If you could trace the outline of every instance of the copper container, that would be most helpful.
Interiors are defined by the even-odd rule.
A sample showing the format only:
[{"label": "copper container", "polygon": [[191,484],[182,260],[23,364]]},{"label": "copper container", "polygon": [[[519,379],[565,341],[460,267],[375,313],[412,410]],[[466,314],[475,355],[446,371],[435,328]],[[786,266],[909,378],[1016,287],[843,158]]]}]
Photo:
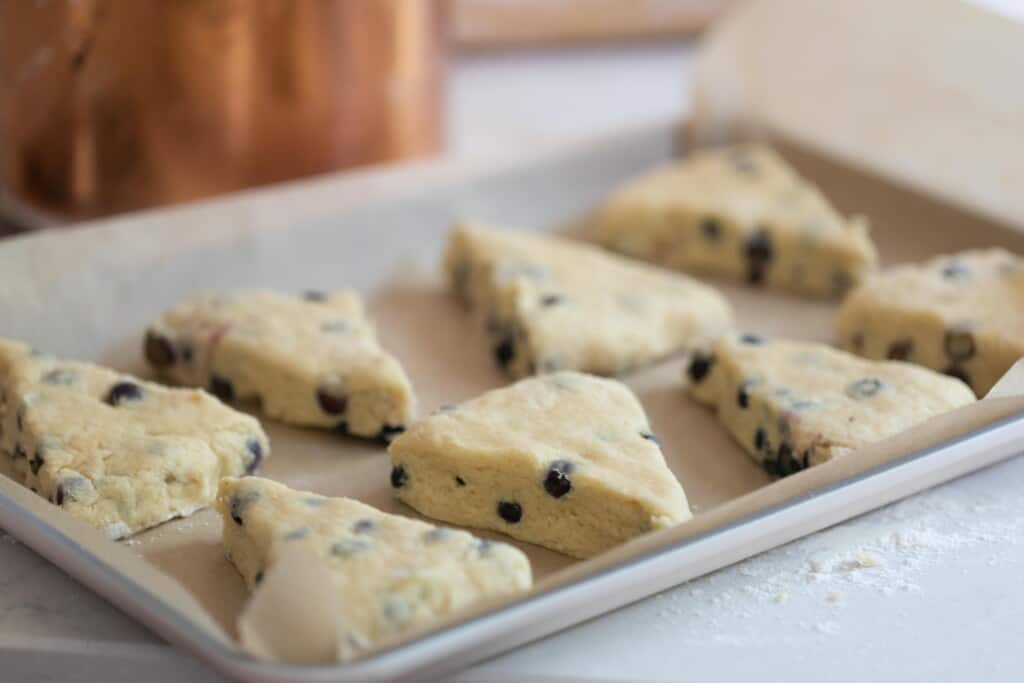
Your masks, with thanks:
[{"label": "copper container", "polygon": [[444,4],[439,0],[17,0],[0,4],[0,179],[9,209],[30,206],[62,219],[77,219],[186,200],[335,169],[437,153],[441,143]]}]

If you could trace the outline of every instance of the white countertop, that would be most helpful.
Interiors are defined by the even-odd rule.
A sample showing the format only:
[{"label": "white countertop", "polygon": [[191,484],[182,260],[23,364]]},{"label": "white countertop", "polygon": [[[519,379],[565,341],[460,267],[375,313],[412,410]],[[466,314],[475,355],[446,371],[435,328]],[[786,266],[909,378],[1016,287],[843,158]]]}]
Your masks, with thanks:
[{"label": "white countertop", "polygon": [[[501,657],[460,675],[460,682],[588,678],[629,681],[731,681],[748,675],[788,681],[935,680],[1021,681],[1024,677],[1024,658],[1017,652],[1024,615],[1024,541],[1024,459],[1016,459],[695,581]],[[450,148],[458,156],[499,155],[506,151],[668,118],[685,111],[689,48],[661,46],[470,58],[456,65],[451,86]],[[9,537],[1,537],[0,550],[0,681],[216,681],[218,676],[176,651]]]}]

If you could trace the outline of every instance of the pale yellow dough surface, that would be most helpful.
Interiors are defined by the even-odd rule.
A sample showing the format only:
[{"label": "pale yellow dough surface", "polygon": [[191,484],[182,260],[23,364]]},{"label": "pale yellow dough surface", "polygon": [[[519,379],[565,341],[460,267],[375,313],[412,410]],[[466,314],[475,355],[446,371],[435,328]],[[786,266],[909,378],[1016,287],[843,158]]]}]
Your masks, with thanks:
[{"label": "pale yellow dough surface", "polygon": [[869,361],[822,344],[766,339],[750,336],[721,338],[708,352],[695,355],[687,370],[690,394],[696,399],[715,408],[721,421],[742,447],[770,473],[783,476],[852,452],[861,447],[899,433],[931,417],[973,402],[975,397],[963,382],[908,363]]},{"label": "pale yellow dough surface", "polygon": [[358,294],[348,290],[296,296],[265,290],[245,290],[201,296],[176,306],[149,327],[145,353],[151,365],[166,378],[180,384],[205,387],[226,399],[258,399],[266,415],[293,424],[333,429],[340,432],[387,441],[413,418],[414,399],[410,382],[396,359],[381,349]]},{"label": "pale yellow dough surface", "polygon": [[457,524],[493,530],[577,557],[589,557],[652,530],[669,527],[691,518],[684,490],[668,468],[642,408],[632,392],[620,382],[572,372],[526,379],[418,421],[388,448],[393,466],[391,482],[399,498],[426,516]]},{"label": "pale yellow dough surface", "polygon": [[473,309],[490,334],[496,360],[514,377],[569,369],[603,375],[614,375],[714,338],[731,327],[732,317],[728,303],[718,291],[693,279],[620,258],[593,246],[549,235],[461,225],[452,232],[445,257],[445,269],[454,293]]},{"label": "pale yellow dough surface", "polygon": [[698,151],[677,163],[647,173],[614,192],[596,212],[595,221],[601,243],[624,254],[679,269],[725,276],[757,285],[765,285],[813,296],[838,296],[857,284],[876,266],[877,256],[863,218],[846,219],[840,215],[818,189],[800,177],[772,148],[754,144]]},{"label": "pale yellow dough surface", "polygon": [[269,442],[256,419],[233,410],[203,391],[167,388],[91,364],[61,360],[34,352],[23,344],[0,339],[0,452],[11,461],[13,473],[27,486],[71,514],[117,539],[208,506],[215,498],[219,478],[252,472],[269,453]]},{"label": "pale yellow dough surface", "polygon": [[383,512],[352,499],[327,497],[291,489],[268,479],[247,477],[223,479],[216,504],[224,520],[223,544],[227,555],[252,589],[261,580],[264,571],[287,554],[302,551],[321,559],[334,576],[343,611],[339,647],[341,657],[346,660],[388,643],[414,627],[424,625],[483,600],[525,591],[531,586],[531,567],[524,553],[505,544],[482,540],[464,531],[445,528]]},{"label": "pale yellow dough surface", "polygon": [[877,274],[845,300],[836,321],[837,338],[844,348],[869,358],[905,360],[956,376],[968,382],[979,396],[983,396],[1016,361],[1024,356],[1024,259],[999,247],[937,257],[924,263],[900,265]]}]

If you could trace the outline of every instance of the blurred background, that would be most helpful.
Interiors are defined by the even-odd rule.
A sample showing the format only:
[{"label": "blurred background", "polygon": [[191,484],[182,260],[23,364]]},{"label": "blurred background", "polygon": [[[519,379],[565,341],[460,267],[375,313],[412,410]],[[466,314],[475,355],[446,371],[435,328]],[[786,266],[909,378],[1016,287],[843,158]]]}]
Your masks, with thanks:
[{"label": "blurred background", "polygon": [[[45,0],[0,1],[0,219],[3,231],[57,224],[181,202],[352,167],[431,157],[494,155],[679,116],[688,108],[694,38],[719,14],[744,0]],[[1024,14],[1024,1],[976,0],[1010,13]]]},{"label": "blurred background", "polygon": [[3,215],[9,227],[71,221],[189,200],[339,169],[439,155],[497,154],[519,141],[534,143],[677,114],[681,110],[687,44],[729,0],[258,0],[19,0],[0,3],[0,149]]}]

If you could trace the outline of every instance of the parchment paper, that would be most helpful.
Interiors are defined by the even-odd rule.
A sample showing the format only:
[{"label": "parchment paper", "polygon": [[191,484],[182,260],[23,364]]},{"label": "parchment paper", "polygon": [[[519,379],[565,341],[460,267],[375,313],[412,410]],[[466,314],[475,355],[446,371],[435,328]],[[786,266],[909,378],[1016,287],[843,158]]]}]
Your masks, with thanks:
[{"label": "parchment paper", "polygon": [[[577,223],[603,194],[626,178],[672,156],[675,146],[673,128],[666,126],[514,165],[503,171],[427,174],[420,169],[375,175],[375,196],[365,199],[347,188],[366,179],[333,180],[337,194],[325,192],[323,182],[309,191],[318,207],[297,210],[331,218],[289,221],[277,213],[271,223],[251,207],[270,203],[272,195],[256,195],[244,205],[235,201],[134,216],[67,234],[43,234],[0,243],[0,333],[66,356],[94,360],[127,371],[144,372],[140,359],[141,332],[146,322],[177,301],[202,290],[258,285],[293,290],[354,286],[365,291],[383,343],[402,360],[415,386],[423,415],[444,402],[459,401],[507,382],[494,366],[480,330],[438,286],[435,267],[448,228],[456,219],[475,218],[507,225],[550,228]],[[697,516],[689,529],[703,530],[847,475],[851,466],[840,461],[774,484],[732,440],[710,412],[685,398],[681,381],[682,360],[674,358],[624,378],[640,398],[662,440],[668,464],[684,486]],[[117,571],[155,593],[215,637],[237,639],[237,621],[247,598],[243,583],[220,551],[220,519],[210,510],[170,523],[114,546],[34,496],[18,490],[18,503],[62,530]],[[1024,253],[1023,235],[788,146],[782,151],[846,211],[870,215],[883,260],[890,263],[972,246],[1000,244]],[[273,449],[261,473],[293,486],[329,495],[350,495],[392,513],[416,515],[392,499],[384,449],[353,439],[264,421]],[[834,305],[718,282],[735,306],[743,328],[769,335],[830,340]],[[524,543],[541,588],[574,579],[621,556],[664,542],[672,533],[652,536],[583,563]],[[872,457],[885,460],[904,449],[942,437],[948,428],[964,429],[990,422],[994,414],[1022,407],[1002,401],[932,423],[908,440],[894,440]],[[289,190],[292,207],[303,207],[301,190]],[[0,477],[0,493],[13,493],[16,485]]]}]

